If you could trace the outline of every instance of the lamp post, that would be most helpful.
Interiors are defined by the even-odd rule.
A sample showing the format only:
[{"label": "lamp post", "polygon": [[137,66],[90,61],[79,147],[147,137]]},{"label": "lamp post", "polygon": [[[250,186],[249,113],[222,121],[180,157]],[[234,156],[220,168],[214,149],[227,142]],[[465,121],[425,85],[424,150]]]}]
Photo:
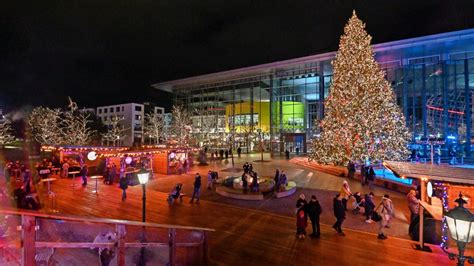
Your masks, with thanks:
[{"label": "lamp post", "polygon": [[459,254],[455,254],[447,251],[446,247],[442,250],[447,253],[450,260],[454,260],[457,256],[458,261],[457,266],[463,266],[466,259],[470,264],[474,264],[474,258],[470,256],[464,256],[465,246],[472,241],[474,234],[474,218],[472,213],[463,206],[463,205],[467,203],[462,197],[461,192],[458,199],[454,202],[458,203],[458,206],[444,214],[445,216],[449,231],[452,239],[456,240]]},{"label": "lamp post", "polygon": [[148,182],[149,178],[149,172],[145,171],[146,170],[142,170],[137,174],[138,176],[139,182],[142,186],[143,191],[142,204],[142,222],[145,222],[146,220],[146,183]]},{"label": "lamp post", "polygon": [[[143,191],[142,204],[142,222],[146,222],[146,185],[149,179],[149,172],[148,172],[143,169],[137,174],[139,181],[139,182],[142,186]],[[145,263],[145,259],[144,252],[145,254],[145,249],[146,248],[142,247],[141,250],[140,260],[139,265],[146,265]],[[145,239],[144,232],[143,233],[143,240]]]}]

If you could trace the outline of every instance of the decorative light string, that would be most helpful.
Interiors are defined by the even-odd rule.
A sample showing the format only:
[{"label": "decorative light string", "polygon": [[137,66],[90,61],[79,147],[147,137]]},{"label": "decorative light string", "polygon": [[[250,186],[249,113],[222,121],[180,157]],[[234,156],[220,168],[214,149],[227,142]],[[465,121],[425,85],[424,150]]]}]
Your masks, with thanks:
[{"label": "decorative light string", "polygon": [[[443,183],[438,183],[438,182],[434,184],[437,188],[437,190],[442,194],[438,196],[441,198],[443,209],[443,213],[449,211],[448,200],[447,186]],[[443,250],[448,248],[448,228],[445,217],[443,215],[442,224],[442,233],[440,246]]]}]

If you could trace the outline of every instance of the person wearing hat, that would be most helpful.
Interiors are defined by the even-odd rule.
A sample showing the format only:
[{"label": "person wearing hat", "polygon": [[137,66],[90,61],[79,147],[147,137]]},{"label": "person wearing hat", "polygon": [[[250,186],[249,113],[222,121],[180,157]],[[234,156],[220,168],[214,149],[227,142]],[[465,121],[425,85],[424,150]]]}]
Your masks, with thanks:
[{"label": "person wearing hat", "polygon": [[342,198],[342,203],[344,207],[344,210],[347,211],[347,202],[352,195],[352,193],[349,186],[348,182],[345,179],[343,182],[342,188],[341,186],[340,194]]}]

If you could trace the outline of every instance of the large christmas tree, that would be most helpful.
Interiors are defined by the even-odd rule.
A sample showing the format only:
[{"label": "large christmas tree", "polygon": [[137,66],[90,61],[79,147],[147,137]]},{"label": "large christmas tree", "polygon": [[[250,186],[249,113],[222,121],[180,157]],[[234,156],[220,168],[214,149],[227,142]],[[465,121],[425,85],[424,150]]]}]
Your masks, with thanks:
[{"label": "large christmas tree", "polygon": [[354,13],[344,28],[344,33],[340,40],[339,49],[333,62],[333,80],[328,98],[325,103],[325,116],[320,125],[322,130],[320,136],[314,139],[310,159],[322,164],[344,165],[350,160],[369,160],[373,161],[388,160],[399,160],[405,158],[408,154],[407,146],[410,136],[405,124],[405,119],[396,101],[395,95],[382,70],[374,59],[374,55],[371,45],[371,37],[365,30],[365,25]]}]

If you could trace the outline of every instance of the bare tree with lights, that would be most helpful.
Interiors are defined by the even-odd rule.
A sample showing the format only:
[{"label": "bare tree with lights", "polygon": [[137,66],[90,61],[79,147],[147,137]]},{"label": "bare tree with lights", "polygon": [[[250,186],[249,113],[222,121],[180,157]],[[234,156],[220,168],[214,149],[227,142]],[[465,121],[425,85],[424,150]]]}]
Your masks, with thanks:
[{"label": "bare tree with lights", "polygon": [[159,139],[163,136],[164,130],[164,121],[163,116],[162,114],[152,113],[148,113],[146,114],[145,115],[145,121],[143,129],[144,130],[144,134],[149,137],[151,142],[151,139],[154,139],[156,144],[159,144]]},{"label": "bare tree with lights", "polygon": [[29,132],[36,141],[43,145],[59,145],[63,143],[60,125],[60,119],[61,109],[52,109],[45,107],[35,107],[29,115],[27,119],[27,124]]},{"label": "bare tree with lights", "polygon": [[365,25],[354,13],[345,27],[336,56],[332,63],[333,67],[333,80],[330,90],[330,94],[325,104],[325,116],[320,125],[322,131],[319,137],[312,139],[313,144],[309,159],[322,164],[345,165],[350,160],[370,160],[374,161],[387,160],[402,160],[409,154],[407,146],[410,136],[405,123],[405,118],[396,102],[395,95],[382,70],[374,59],[374,53],[370,44],[371,38],[365,30]]},{"label": "bare tree with lights", "polygon": [[15,139],[13,135],[12,134],[12,129],[9,121],[6,120],[8,119],[1,119],[0,122],[0,146],[1,146],[12,143]]},{"label": "bare tree with lights", "polygon": [[197,128],[193,128],[196,132],[197,133],[193,135],[197,135],[199,137],[199,141],[203,143],[205,145],[209,145],[211,142],[211,136],[215,133],[217,133],[218,121],[218,116],[214,114],[213,113],[212,111],[208,110],[195,110],[196,115],[197,113],[196,119],[198,119],[198,123],[194,123],[192,124],[197,124]]},{"label": "bare tree with lights", "polygon": [[180,105],[173,105],[172,110],[171,134],[173,135],[176,142],[179,147],[188,147],[190,139],[189,140],[190,133],[192,130],[192,122],[190,112],[186,111],[184,107]]},{"label": "bare tree with lights", "polygon": [[103,139],[109,142],[107,143],[112,142],[114,146],[120,146],[121,141],[126,137],[126,133],[124,132],[128,129],[123,126],[124,117],[116,115],[110,117],[110,121],[107,124],[107,132],[103,135]]},{"label": "bare tree with lights", "polygon": [[95,133],[89,126],[92,122],[90,118],[91,115],[85,110],[78,110],[77,104],[69,97],[69,103],[68,110],[63,114],[64,118],[61,122],[62,126],[62,132],[63,136],[64,144],[74,146],[84,146],[90,144],[92,137]]}]

